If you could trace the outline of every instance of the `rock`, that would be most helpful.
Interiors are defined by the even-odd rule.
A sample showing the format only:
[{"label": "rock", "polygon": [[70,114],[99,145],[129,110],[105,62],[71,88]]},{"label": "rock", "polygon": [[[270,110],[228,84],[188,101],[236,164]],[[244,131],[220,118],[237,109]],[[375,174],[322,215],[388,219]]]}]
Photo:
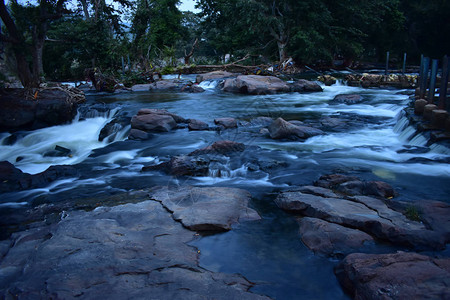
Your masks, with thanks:
[{"label": "rock", "polygon": [[242,143],[226,140],[221,140],[223,141],[218,141],[207,147],[193,151],[188,155],[191,156],[210,154],[217,155],[217,154],[224,155],[228,155],[232,154],[236,152],[243,152],[245,149],[245,145]]},{"label": "rock", "polygon": [[136,84],[138,85],[133,85],[131,88],[132,91],[134,92],[149,91],[150,89],[151,84]]},{"label": "rock", "polygon": [[319,81],[323,82],[326,86],[330,86],[334,84],[336,84],[337,80],[336,78],[330,75],[322,75],[318,77],[318,81]]},{"label": "rock", "polygon": [[425,201],[418,201],[413,205],[418,207],[418,212],[420,216],[420,219],[426,226],[434,231],[441,233],[445,238],[445,240],[450,240],[450,204],[438,201],[423,200]]},{"label": "rock", "polygon": [[251,120],[250,123],[253,126],[261,126],[265,127],[270,125],[273,121],[273,119],[269,117],[258,117],[256,118]]},{"label": "rock", "polygon": [[185,123],[188,121],[185,119],[164,109],[149,109],[143,108],[145,109],[140,109],[137,114],[138,115],[154,114],[161,115],[168,115],[172,117],[175,121],[177,123]]},{"label": "rock", "polygon": [[237,123],[236,119],[232,118],[216,118],[218,119],[214,119],[214,123],[224,128],[225,129],[237,128]]},{"label": "rock", "polygon": [[196,83],[201,83],[202,81],[209,80],[216,80],[228,78],[233,77],[237,77],[237,75],[236,73],[232,73],[225,71],[213,71],[215,72],[204,73],[206,74],[201,74],[197,75],[196,79]]},{"label": "rock", "polygon": [[324,128],[328,130],[339,131],[347,127],[347,121],[342,119],[330,117],[324,117],[320,119],[320,122],[323,127]]},{"label": "rock", "polygon": [[151,134],[150,134],[145,131],[137,129],[132,128],[129,133],[128,139],[133,140],[146,140],[150,138],[151,136]]},{"label": "rock", "polygon": [[208,174],[210,161],[206,158],[202,158],[183,155],[181,156],[176,156],[171,158],[169,162],[166,162],[155,166],[151,166],[143,167],[142,170],[143,171],[161,170],[171,175],[176,176],[204,176]]},{"label": "rock", "polygon": [[201,93],[205,91],[204,89],[197,84],[186,84],[181,90],[182,92],[195,93]]},{"label": "rock", "polygon": [[335,273],[340,283],[350,294],[355,299],[446,299],[450,298],[450,258],[435,258],[415,253],[398,252],[393,254],[363,254],[357,253],[348,255],[335,269]]},{"label": "rock", "polygon": [[444,129],[445,127],[445,122],[447,118],[449,115],[449,113],[445,110],[435,109],[437,110],[433,110],[431,114],[431,120],[432,126]]},{"label": "rock", "polygon": [[278,120],[273,121],[271,125],[268,128],[270,135],[271,139],[288,139],[292,140],[305,139],[316,135],[325,134],[321,130],[310,127],[304,126],[297,126],[288,122],[281,118],[276,119]]},{"label": "rock", "polygon": [[369,235],[359,230],[349,228],[336,224],[313,218],[303,217],[298,220],[300,226],[299,233],[304,244],[310,249],[316,253],[326,254],[324,255],[341,257],[345,255],[356,251],[361,248],[366,244],[374,242],[373,238]]},{"label": "rock", "polygon": [[8,192],[24,190],[35,188],[45,187],[51,182],[68,177],[78,177],[78,171],[72,166],[58,165],[49,167],[48,169],[40,173],[32,175],[27,173],[24,173],[12,164],[6,161],[2,161],[0,164],[0,192]]},{"label": "rock", "polygon": [[317,186],[329,189],[335,189],[340,184],[349,181],[359,181],[359,178],[355,176],[351,176],[339,174],[331,174],[327,175],[324,175],[320,177],[318,181],[314,182],[314,185]]},{"label": "rock", "polygon": [[357,94],[345,94],[341,95],[336,95],[332,101],[334,103],[343,103],[348,104],[348,105],[361,103],[363,101],[363,97],[361,95]]},{"label": "rock", "polygon": [[376,237],[377,238],[386,240],[396,244],[423,249],[442,249],[446,242],[445,236],[434,231],[428,230],[421,223],[409,220],[402,214],[391,209],[381,200],[374,198],[360,196],[347,199],[322,197],[295,191],[287,191],[279,194],[275,201],[278,206],[284,210],[301,214],[301,215],[320,219],[347,227],[358,229]]},{"label": "rock", "polygon": [[149,89],[151,91],[159,91],[163,90],[170,91],[180,91],[181,89],[184,85],[183,83],[177,82],[173,80],[161,80],[159,81],[155,81],[154,83],[150,84]]},{"label": "rock", "polygon": [[109,122],[101,129],[98,140],[103,141],[106,137],[108,141],[108,142],[112,142],[116,136],[118,132],[130,124],[131,120],[131,118],[126,116],[118,116]]},{"label": "rock", "polygon": [[209,127],[207,123],[194,119],[190,119],[188,125],[188,129],[192,131],[196,131],[209,130]]},{"label": "rock", "polygon": [[63,124],[72,121],[77,113],[78,102],[79,103],[85,100],[84,95],[81,91],[74,89],[39,89],[27,100],[23,94],[24,90],[19,89],[9,90],[2,90],[0,93],[0,131],[33,130],[46,127]]},{"label": "rock", "polygon": [[157,187],[151,190],[150,195],[151,199],[161,202],[166,209],[173,213],[174,219],[180,221],[187,229],[198,231],[223,231],[230,230],[232,225],[244,221],[260,220],[260,218],[257,212],[247,206],[251,197],[250,193],[244,190],[235,188],[213,187],[200,188],[187,186],[173,189],[166,187]]},{"label": "rock", "polygon": [[320,85],[315,82],[302,79],[299,80],[293,83],[289,84],[289,88],[291,92],[297,92],[301,93],[310,92],[322,92],[323,90],[320,86]]},{"label": "rock", "polygon": [[240,275],[211,272],[199,266],[197,249],[187,244],[194,239],[194,233],[182,227],[160,203],[148,200],[144,195],[140,203],[98,208],[90,212],[80,211],[70,211],[50,227],[44,226],[15,233],[0,263],[0,298],[10,299],[11,295],[21,299],[45,298],[66,299],[78,298],[95,299],[105,298],[112,299],[202,299],[206,298],[223,299],[268,299],[247,291],[254,285]]},{"label": "rock", "polygon": [[425,105],[429,104],[428,103],[425,99],[419,99],[415,101],[414,108],[414,113],[417,115],[421,115],[423,114]]},{"label": "rock", "polygon": [[276,77],[270,76],[248,75],[241,75],[236,78],[232,79],[226,79],[223,86],[222,90],[226,92],[239,93],[257,95],[271,94],[280,93],[285,93],[290,91],[290,89],[286,82]]},{"label": "rock", "polygon": [[145,115],[136,115],[132,117],[131,121],[131,125],[132,129],[138,129],[148,133],[151,132],[167,132],[177,127],[177,125],[175,121],[172,117],[168,115],[147,114]]},{"label": "rock", "polygon": [[424,106],[423,118],[426,120],[431,120],[432,112],[433,110],[437,110],[438,109],[436,105],[432,104],[428,104]]}]

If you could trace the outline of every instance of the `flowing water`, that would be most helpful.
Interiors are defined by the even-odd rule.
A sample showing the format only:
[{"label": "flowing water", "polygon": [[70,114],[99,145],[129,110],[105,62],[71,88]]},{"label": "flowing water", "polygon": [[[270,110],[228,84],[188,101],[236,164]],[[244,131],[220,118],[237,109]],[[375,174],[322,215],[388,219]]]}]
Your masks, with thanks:
[{"label": "flowing water", "polygon": [[[184,185],[240,187],[249,190],[254,197],[251,205],[263,216],[261,221],[244,223],[229,232],[202,237],[190,243],[201,251],[200,264],[210,270],[241,274],[258,284],[254,291],[279,299],[347,299],[332,272],[337,260],[312,254],[302,243],[297,233],[298,227],[294,217],[277,208],[273,200],[279,190],[295,186],[311,184],[322,175],[339,172],[358,176],[366,180],[383,180],[394,186],[399,193],[398,199],[405,201],[417,201],[425,199],[449,201],[450,189],[450,151],[442,145],[427,145],[427,139],[411,128],[402,111],[410,102],[407,91],[357,88],[338,84],[325,88],[323,93],[249,96],[223,93],[216,89],[217,82],[210,81],[201,83],[206,92],[199,94],[173,93],[131,93],[102,95],[96,94],[89,95],[76,120],[70,124],[14,134],[14,139],[7,133],[0,135],[0,161],[7,160],[25,172],[35,174],[43,171],[51,165],[64,164],[76,165],[81,176],[55,181],[47,187],[1,195],[0,211],[17,212],[39,204],[63,201],[74,202],[81,198],[112,194],[159,185]],[[186,118],[193,118],[206,122],[213,128],[214,118],[233,117],[239,120],[240,126],[234,130],[189,132],[187,128],[155,135],[148,141],[127,141],[128,126],[116,126],[116,135],[98,142],[99,131],[116,116],[131,117],[141,108],[162,108]],[[224,139],[245,143],[248,149],[237,159],[224,159],[211,168],[208,177],[175,178],[158,172],[141,172],[141,167],[166,161],[172,156],[188,153]],[[281,117],[287,120],[299,120],[314,126],[325,122],[327,117],[344,120],[345,126],[330,127],[324,135],[313,137],[302,142],[272,140],[259,133],[261,126],[254,119],[261,116],[274,118]],[[350,105],[331,101],[337,94],[361,94],[365,101]],[[57,145],[71,150],[70,156],[49,155]],[[266,164],[266,168],[254,168],[258,164]],[[372,251],[384,251],[382,247]]]}]

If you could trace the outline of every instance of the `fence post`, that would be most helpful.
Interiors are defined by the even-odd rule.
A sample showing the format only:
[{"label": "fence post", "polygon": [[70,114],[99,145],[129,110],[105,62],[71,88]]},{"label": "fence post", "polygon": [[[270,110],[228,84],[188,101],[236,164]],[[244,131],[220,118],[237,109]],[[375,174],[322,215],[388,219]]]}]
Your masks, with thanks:
[{"label": "fence post", "polygon": [[385,75],[388,75],[389,61],[389,51],[387,51],[386,56],[386,62],[385,71]]},{"label": "fence post", "polygon": [[422,71],[422,75],[420,79],[420,93],[419,97],[420,99],[424,99],[426,91],[428,81],[429,65],[430,60],[428,57],[424,57],[423,60],[423,67],[421,71]]},{"label": "fence post", "polygon": [[431,73],[429,90],[428,97],[428,103],[430,104],[434,104],[435,89],[436,85],[437,72],[438,68],[438,64],[439,60],[437,59],[433,59],[432,62],[432,66]]},{"label": "fence post", "polygon": [[404,75],[406,71],[406,65],[407,53],[404,53],[403,59],[402,74]]},{"label": "fence post", "polygon": [[439,101],[438,105],[439,109],[446,109],[446,100],[448,84],[449,74],[450,70],[449,59],[447,55],[446,54],[443,58],[442,72],[441,83],[439,91]]}]

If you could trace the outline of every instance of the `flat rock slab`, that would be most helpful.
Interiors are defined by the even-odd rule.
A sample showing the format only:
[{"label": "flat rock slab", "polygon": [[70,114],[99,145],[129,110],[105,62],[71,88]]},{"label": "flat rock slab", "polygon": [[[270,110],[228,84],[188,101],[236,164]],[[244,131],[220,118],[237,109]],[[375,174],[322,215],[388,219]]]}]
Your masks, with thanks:
[{"label": "flat rock slab", "polygon": [[323,197],[298,191],[287,191],[279,194],[275,201],[278,206],[286,211],[295,212],[305,216],[321,219],[333,223],[352,228],[356,228],[378,238],[390,241],[395,244],[417,247],[421,249],[442,249],[446,242],[446,235],[439,232],[426,229],[424,225],[418,222],[409,220],[402,214],[389,208],[382,200],[374,198],[362,196],[353,197],[348,199],[329,197]]},{"label": "flat rock slab", "polygon": [[206,80],[218,80],[232,77],[236,77],[239,75],[238,74],[225,71],[214,71],[212,72],[196,75],[196,82],[199,83]]},{"label": "flat rock slab", "polygon": [[299,227],[299,233],[304,244],[310,249],[316,253],[320,253],[330,256],[340,257],[346,254],[352,253],[368,244],[374,244],[374,239],[369,235],[359,230],[345,227],[337,224],[331,223],[315,218],[304,217],[298,219]]},{"label": "flat rock slab", "polygon": [[170,213],[165,210],[160,203],[153,201],[145,201],[137,204],[129,204],[112,207],[102,207],[90,212],[78,211],[71,211],[56,224],[15,233],[10,241],[4,241],[0,244],[3,256],[0,265],[0,299],[71,299],[76,298],[91,299],[269,299],[247,291],[253,285],[242,276],[211,272],[198,266],[197,250],[186,244],[194,238],[194,233],[186,229],[179,223],[174,221]]},{"label": "flat rock slab", "polygon": [[185,227],[191,230],[202,231],[223,231],[230,230],[232,225],[244,221],[259,220],[260,218],[257,212],[247,206],[251,197],[250,193],[244,190],[236,188],[214,187],[206,187],[202,188],[189,186],[176,188],[158,187],[151,189],[150,198],[154,200],[162,203],[164,207],[172,213],[175,220],[179,220]]},{"label": "flat rock slab", "polygon": [[372,254],[362,254],[358,253],[349,255],[339,264],[335,270],[336,275],[343,287],[350,292],[354,299],[450,299],[450,258],[438,259],[414,253],[399,252],[394,254],[384,254],[380,255]]}]

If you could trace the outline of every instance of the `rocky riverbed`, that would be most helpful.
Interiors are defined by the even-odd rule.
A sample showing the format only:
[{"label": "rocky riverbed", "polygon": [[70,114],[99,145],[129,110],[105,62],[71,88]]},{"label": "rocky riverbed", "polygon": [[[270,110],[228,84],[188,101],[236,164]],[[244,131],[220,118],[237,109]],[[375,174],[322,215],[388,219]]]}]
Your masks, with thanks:
[{"label": "rocky riverbed", "polygon": [[[301,81],[287,84],[273,79],[214,73],[196,81],[205,92],[192,94],[174,88],[116,94],[87,94],[87,104],[80,104],[78,117],[72,123],[30,131],[1,134],[1,193],[0,292],[4,297],[33,298],[108,298],[205,299],[275,298],[280,299],[347,299],[351,297],[362,299],[417,297],[445,298],[449,296],[449,256],[450,225],[447,181],[450,176],[448,165],[449,152],[442,143],[435,143],[412,129],[401,111],[409,105],[411,91],[369,90],[337,84],[326,86]],[[194,82],[196,78],[181,79]]]}]

